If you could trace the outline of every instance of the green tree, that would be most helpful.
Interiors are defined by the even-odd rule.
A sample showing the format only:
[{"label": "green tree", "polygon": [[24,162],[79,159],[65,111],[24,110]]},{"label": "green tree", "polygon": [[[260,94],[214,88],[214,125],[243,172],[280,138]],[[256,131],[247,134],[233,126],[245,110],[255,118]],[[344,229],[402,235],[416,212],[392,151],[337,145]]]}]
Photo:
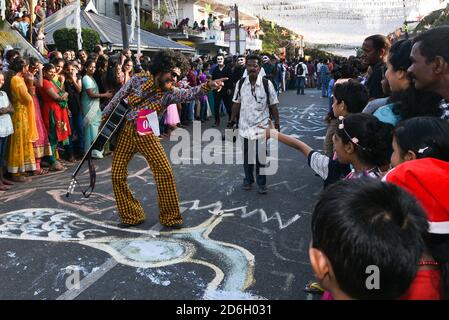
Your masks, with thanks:
[{"label": "green tree", "polygon": [[[56,46],[58,50],[63,52],[69,50],[78,50],[77,33],[75,28],[64,28],[55,31],[53,35],[54,40]],[[100,38],[99,33],[91,29],[82,28],[82,35],[83,43],[82,45],[84,50],[93,51],[95,45],[100,43]]]}]

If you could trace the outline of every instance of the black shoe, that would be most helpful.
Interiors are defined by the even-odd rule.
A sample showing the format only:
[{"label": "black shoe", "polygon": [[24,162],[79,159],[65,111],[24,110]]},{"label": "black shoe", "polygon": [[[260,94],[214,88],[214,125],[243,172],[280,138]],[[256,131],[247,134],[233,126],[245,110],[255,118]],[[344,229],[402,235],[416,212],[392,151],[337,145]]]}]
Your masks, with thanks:
[{"label": "black shoe", "polygon": [[165,231],[178,230],[182,228],[183,227],[183,223],[177,223],[179,224],[167,225],[163,224],[162,223],[163,227],[161,230],[161,231]]},{"label": "black shoe", "polygon": [[137,226],[143,224],[145,220],[143,220],[135,224],[131,224],[125,223],[122,222],[117,225],[120,228],[124,229]]},{"label": "black shoe", "polygon": [[259,186],[258,189],[258,193],[261,194],[266,194],[267,192],[268,191],[266,186]]},{"label": "black shoe", "polygon": [[251,190],[252,186],[252,184],[250,183],[243,183],[243,187],[242,185],[243,190]]}]

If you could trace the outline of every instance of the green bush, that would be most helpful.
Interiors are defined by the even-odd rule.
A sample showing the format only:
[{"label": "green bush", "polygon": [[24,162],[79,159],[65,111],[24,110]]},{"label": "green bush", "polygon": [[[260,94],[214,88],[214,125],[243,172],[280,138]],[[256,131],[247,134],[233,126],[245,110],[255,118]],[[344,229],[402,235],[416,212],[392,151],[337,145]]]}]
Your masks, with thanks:
[{"label": "green bush", "polygon": [[148,31],[151,31],[158,30],[158,24],[150,20],[141,19],[141,26],[140,24],[141,29]]},{"label": "green bush", "polygon": [[[54,41],[56,46],[58,50],[64,52],[68,50],[78,50],[77,37],[76,28],[67,29],[69,28],[64,28],[55,31],[53,35]],[[82,45],[84,50],[93,51],[96,44],[100,43],[100,38],[99,34],[95,31],[90,29],[86,29],[82,28],[82,35],[83,43]]]}]

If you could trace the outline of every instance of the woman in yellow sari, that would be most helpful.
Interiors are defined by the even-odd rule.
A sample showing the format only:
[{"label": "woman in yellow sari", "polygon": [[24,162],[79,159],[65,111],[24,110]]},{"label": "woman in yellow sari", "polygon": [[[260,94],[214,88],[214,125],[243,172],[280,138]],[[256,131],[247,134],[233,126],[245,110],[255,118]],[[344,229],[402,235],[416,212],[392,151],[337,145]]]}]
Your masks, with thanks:
[{"label": "woman in yellow sari", "polygon": [[28,65],[23,59],[17,58],[10,64],[9,69],[16,73],[12,78],[10,87],[12,104],[14,108],[14,112],[11,117],[13,122],[14,132],[10,137],[9,142],[7,162],[7,169],[12,175],[12,180],[18,182],[30,182],[32,178],[27,176],[26,172],[36,170],[36,165],[33,147],[33,142],[38,139],[38,132],[36,126],[35,111],[32,97],[28,92],[23,76],[27,73]]}]

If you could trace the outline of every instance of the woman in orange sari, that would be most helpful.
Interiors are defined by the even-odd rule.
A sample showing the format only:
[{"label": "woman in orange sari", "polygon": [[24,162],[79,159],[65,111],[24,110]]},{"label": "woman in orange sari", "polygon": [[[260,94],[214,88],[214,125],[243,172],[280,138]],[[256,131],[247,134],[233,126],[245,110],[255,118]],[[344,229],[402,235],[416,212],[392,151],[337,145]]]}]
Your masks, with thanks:
[{"label": "woman in orange sari", "polygon": [[12,117],[14,132],[10,137],[8,151],[7,169],[12,175],[12,180],[18,182],[30,182],[31,178],[27,176],[27,171],[32,171],[36,170],[35,155],[34,156],[33,144],[38,138],[38,134],[36,126],[35,111],[32,97],[28,92],[24,79],[24,75],[28,72],[28,66],[23,59],[17,58],[10,64],[10,70],[16,73],[12,78],[10,87],[11,93],[12,103],[14,110]]}]

